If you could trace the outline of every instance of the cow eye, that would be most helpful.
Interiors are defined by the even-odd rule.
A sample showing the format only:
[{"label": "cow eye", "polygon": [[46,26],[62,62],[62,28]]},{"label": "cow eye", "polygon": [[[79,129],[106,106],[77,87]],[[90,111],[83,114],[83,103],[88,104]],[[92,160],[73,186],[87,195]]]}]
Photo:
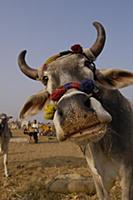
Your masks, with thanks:
[{"label": "cow eye", "polygon": [[46,86],[48,81],[48,76],[43,76],[43,82]]}]

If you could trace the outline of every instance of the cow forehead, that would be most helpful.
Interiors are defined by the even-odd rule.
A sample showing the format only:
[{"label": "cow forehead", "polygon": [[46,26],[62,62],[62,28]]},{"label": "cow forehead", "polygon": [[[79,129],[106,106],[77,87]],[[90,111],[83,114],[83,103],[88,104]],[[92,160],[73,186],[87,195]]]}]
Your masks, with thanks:
[{"label": "cow forehead", "polygon": [[51,63],[49,65],[48,63],[47,69],[48,70],[44,71],[44,75],[52,76],[54,79],[58,77],[58,79],[65,79],[69,81],[73,81],[68,79],[75,78],[78,80],[78,79],[87,78],[86,76],[92,76],[89,78],[93,78],[92,74],[93,74],[91,70],[89,68],[85,67],[85,62],[86,58],[82,55],[78,54],[74,54],[70,55],[64,56],[60,58],[59,58]]},{"label": "cow forehead", "polygon": [[48,65],[47,70],[50,71],[63,69],[67,69],[68,70],[72,68],[72,67],[76,67],[80,66],[81,59],[82,60],[86,61],[85,60],[85,59],[82,55],[78,54],[73,54],[71,55],[66,55],[59,58],[49,64]]}]

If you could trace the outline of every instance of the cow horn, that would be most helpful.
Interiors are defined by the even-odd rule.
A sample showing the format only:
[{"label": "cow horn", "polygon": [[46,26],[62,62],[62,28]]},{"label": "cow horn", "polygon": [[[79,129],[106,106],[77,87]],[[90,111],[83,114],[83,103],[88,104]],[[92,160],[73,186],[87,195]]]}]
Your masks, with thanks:
[{"label": "cow horn", "polygon": [[93,24],[95,27],[97,31],[97,38],[95,42],[91,47],[92,48],[86,49],[86,55],[88,52],[88,56],[92,56],[94,60],[99,54],[100,54],[104,46],[106,38],[106,35],[104,27],[98,22],[94,22]]},{"label": "cow horn", "polygon": [[37,70],[32,68],[28,66],[25,60],[25,56],[27,51],[25,50],[21,52],[18,57],[18,64],[20,68],[21,71],[27,76],[32,79],[36,80],[38,77],[38,71]]}]

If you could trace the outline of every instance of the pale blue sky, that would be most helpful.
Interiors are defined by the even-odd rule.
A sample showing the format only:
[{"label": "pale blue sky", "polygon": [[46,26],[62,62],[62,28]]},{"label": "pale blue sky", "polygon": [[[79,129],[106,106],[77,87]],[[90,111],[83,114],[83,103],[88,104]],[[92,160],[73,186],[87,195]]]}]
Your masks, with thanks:
[{"label": "pale blue sky", "polygon": [[[43,86],[39,83],[28,78],[21,73],[17,64],[17,57],[20,51],[24,49],[28,50],[26,59],[29,64],[34,67],[40,66],[48,57],[58,52],[69,49],[72,44],[79,43],[85,47],[89,47],[95,41],[96,35],[95,29],[92,25],[92,21],[98,21],[102,23],[106,30],[107,38],[105,47],[103,51],[96,61],[97,68],[113,67],[127,69],[132,71],[133,67],[133,0],[113,0],[109,1],[105,0],[32,0],[0,0],[0,67],[1,71],[0,76],[0,112],[5,112],[12,115],[16,118],[18,116],[20,109],[28,97],[34,93],[42,89]],[[131,85],[128,89],[124,90],[124,94],[129,98],[133,98],[133,89]]]}]

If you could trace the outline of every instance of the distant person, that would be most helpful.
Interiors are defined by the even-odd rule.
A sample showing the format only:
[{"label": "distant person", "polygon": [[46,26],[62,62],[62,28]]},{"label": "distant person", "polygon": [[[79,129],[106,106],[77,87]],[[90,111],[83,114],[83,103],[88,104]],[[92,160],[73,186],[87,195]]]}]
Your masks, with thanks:
[{"label": "distant person", "polygon": [[25,123],[23,126],[23,133],[29,136],[29,144],[32,140],[33,135],[32,131],[33,133],[30,121],[29,120],[27,126]]},{"label": "distant person", "polygon": [[33,133],[34,142],[37,143],[38,143],[38,136],[39,128],[37,120],[34,120],[31,124],[31,126],[33,130],[32,135]]}]

